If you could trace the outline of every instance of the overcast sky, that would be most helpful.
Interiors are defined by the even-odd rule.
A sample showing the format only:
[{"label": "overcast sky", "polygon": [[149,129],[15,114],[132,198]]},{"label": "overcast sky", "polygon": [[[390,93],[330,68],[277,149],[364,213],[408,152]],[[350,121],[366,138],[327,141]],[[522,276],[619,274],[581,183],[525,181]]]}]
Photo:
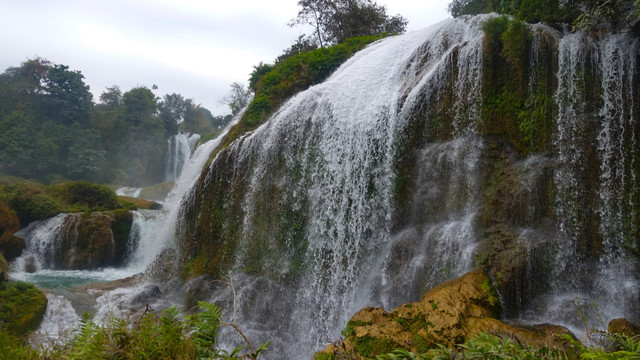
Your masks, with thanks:
[{"label": "overcast sky", "polygon": [[[260,61],[271,62],[301,34],[310,30],[299,27],[291,28],[286,25],[298,12],[297,0],[103,0],[0,0],[0,70],[19,65],[25,60],[38,56],[82,72],[96,100],[107,86],[118,85],[123,92],[140,85],[150,87],[157,84],[156,95],[161,97],[167,93],[178,93],[209,109],[215,114],[229,112],[220,102],[233,82],[248,83],[249,74]],[[389,15],[401,14],[409,20],[408,31],[418,30],[449,17],[446,9],[449,0],[378,0],[378,4],[387,6]]]}]

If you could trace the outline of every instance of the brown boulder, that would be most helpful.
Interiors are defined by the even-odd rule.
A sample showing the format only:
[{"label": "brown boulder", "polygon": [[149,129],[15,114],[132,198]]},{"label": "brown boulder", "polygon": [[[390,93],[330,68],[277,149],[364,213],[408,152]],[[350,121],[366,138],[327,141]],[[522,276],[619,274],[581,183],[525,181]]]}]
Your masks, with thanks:
[{"label": "brown boulder", "polygon": [[464,342],[469,338],[480,333],[488,333],[504,338],[511,338],[521,343],[536,346],[563,346],[561,342],[557,341],[555,335],[560,334],[571,334],[565,328],[548,325],[543,325],[529,328],[517,327],[498,320],[500,313],[500,302],[488,276],[480,270],[476,270],[434,288],[426,293],[421,301],[403,305],[389,312],[379,308],[368,307],[359,311],[352,317],[343,333],[345,340],[341,343],[328,346],[323,352],[338,354],[342,353],[360,356],[371,356],[389,352],[397,348],[403,348],[415,352],[423,352],[439,344],[451,347]]},{"label": "brown boulder", "polygon": [[632,337],[640,335],[640,327],[634,324],[623,318],[617,318],[619,319],[614,319],[609,322],[608,327],[608,333],[615,333],[624,335]]}]

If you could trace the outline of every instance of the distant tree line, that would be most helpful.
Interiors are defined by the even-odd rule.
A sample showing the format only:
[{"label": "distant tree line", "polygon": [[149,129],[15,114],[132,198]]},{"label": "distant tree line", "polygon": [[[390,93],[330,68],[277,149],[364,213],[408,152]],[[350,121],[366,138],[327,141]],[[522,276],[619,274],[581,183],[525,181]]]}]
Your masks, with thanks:
[{"label": "distant tree line", "polygon": [[164,154],[166,147],[166,139],[180,131],[205,134],[221,129],[230,119],[231,115],[214,117],[208,110],[179,94],[170,94],[160,98],[154,95],[153,90],[140,85],[123,93],[118,86],[108,87],[99,97],[99,102],[95,103],[80,71],[72,70],[67,65],[55,64],[41,58],[26,60],[18,67],[10,67],[0,75],[0,173],[34,179],[46,183],[56,182],[67,179],[133,185],[144,185],[162,181],[164,173]]}]

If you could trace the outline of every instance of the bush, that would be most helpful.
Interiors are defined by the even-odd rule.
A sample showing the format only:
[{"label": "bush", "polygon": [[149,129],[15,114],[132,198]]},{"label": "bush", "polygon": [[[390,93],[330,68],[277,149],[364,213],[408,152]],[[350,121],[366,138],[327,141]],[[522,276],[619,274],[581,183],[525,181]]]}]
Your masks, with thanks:
[{"label": "bush", "polygon": [[86,182],[67,182],[47,187],[48,192],[55,195],[64,203],[71,207],[78,206],[83,208],[88,208],[92,210],[104,210],[115,209],[119,207],[117,196],[108,186],[94,184]]},{"label": "bush", "polygon": [[47,304],[47,299],[45,295],[32,284],[21,282],[8,282],[0,284],[0,330],[19,336],[36,329],[39,325],[44,315]]},{"label": "bush", "polygon": [[[77,359],[105,359],[110,358],[127,359],[256,359],[269,345],[267,343],[255,350],[247,340],[248,352],[242,346],[230,352],[217,348],[217,333],[220,326],[229,325],[221,321],[221,310],[213,304],[200,302],[199,307],[201,311],[192,315],[181,316],[180,312],[176,307],[172,307],[157,315],[153,310],[145,312],[138,324],[132,329],[124,319],[112,318],[103,326],[98,325],[91,316],[85,314],[73,336],[67,343],[56,345],[40,354],[29,352],[7,334],[0,333],[0,350],[5,343],[4,359],[52,358]],[[234,328],[238,329],[234,323]]]}]

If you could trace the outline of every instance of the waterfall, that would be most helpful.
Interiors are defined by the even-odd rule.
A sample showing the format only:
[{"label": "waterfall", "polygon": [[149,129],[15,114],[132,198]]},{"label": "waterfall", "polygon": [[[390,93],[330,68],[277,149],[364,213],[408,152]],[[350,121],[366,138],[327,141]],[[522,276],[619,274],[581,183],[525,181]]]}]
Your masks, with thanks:
[{"label": "waterfall", "polygon": [[[285,358],[296,358],[326,344],[327,337],[337,339],[339,331],[354,312],[366,305],[391,305],[408,299],[395,293],[407,283],[406,292],[418,297],[425,283],[410,283],[411,278],[427,278],[434,274],[431,283],[461,275],[471,268],[471,253],[477,238],[473,226],[479,193],[477,169],[483,144],[474,134],[479,109],[483,35],[479,27],[485,16],[470,21],[452,20],[426,30],[383,40],[360,51],[339,68],[328,80],[293,97],[263,126],[233,144],[211,164],[203,192],[222,187],[221,194],[244,194],[241,199],[223,199],[201,194],[186,211],[186,218],[198,216],[191,212],[196,203],[221,204],[208,212],[226,211],[221,227],[212,229],[222,234],[232,231],[236,234],[231,272],[237,294],[239,322],[258,340],[272,340],[275,328],[279,337],[272,346],[273,352]],[[450,76],[455,78],[454,109],[447,109],[457,121],[452,135],[468,135],[426,148],[422,151],[420,175],[424,183],[415,202],[416,207],[464,194],[465,199],[430,221],[430,225],[412,224],[409,237],[394,231],[395,160],[414,109],[426,99],[440,97]],[[399,252],[404,243],[427,263],[416,258],[415,265],[399,271],[389,249]],[[230,304],[229,293],[224,291],[207,299],[223,305]],[[462,183],[448,187],[438,182],[447,176]],[[183,240],[184,253],[192,252],[193,243]],[[207,232],[216,225],[203,220]],[[194,235],[185,230],[184,239],[192,239]],[[403,282],[393,283],[400,276]]]},{"label": "waterfall", "polygon": [[178,133],[171,136],[167,141],[167,146],[165,166],[165,176],[164,181],[169,182],[176,181],[180,176],[183,167],[187,162],[192,153],[195,146],[200,138],[200,134],[192,134]]},{"label": "waterfall", "polygon": [[15,235],[25,239],[26,247],[21,256],[14,261],[12,267],[13,272],[23,273],[28,272],[32,273],[41,270],[52,268],[54,260],[55,250],[57,243],[61,236],[63,225],[69,214],[60,214],[45,220],[32,222],[25,228],[18,231]]},{"label": "waterfall", "polygon": [[[545,106],[550,135],[538,153],[522,151],[502,128],[487,130],[483,100],[483,23],[493,15],[449,20],[422,31],[382,40],[355,54],[326,81],[292,97],[259,129],[240,138],[217,156],[206,171],[205,181],[192,191],[180,217],[179,248],[185,269],[230,274],[236,288],[238,321],[255,341],[273,341],[272,350],[280,358],[295,358],[321,348],[328,338],[335,340],[351,315],[364,306],[391,307],[420,298],[425,290],[478,266],[486,266],[502,289],[508,316],[527,322],[557,322],[577,330],[576,296],[580,304],[597,303],[606,322],[615,317],[638,318],[638,261],[624,255],[637,230],[637,114],[638,41],[620,33],[599,40],[583,33],[563,33],[543,25],[531,25],[528,80],[522,91],[546,97],[527,99],[526,107]],[[186,287],[212,301],[231,309],[232,293],[197,277]],[[509,269],[482,262],[490,256],[496,261],[506,261]],[[503,270],[516,277],[505,284]],[[229,347],[242,344],[240,340],[227,339]],[[502,245],[502,253],[491,252]]]}]

